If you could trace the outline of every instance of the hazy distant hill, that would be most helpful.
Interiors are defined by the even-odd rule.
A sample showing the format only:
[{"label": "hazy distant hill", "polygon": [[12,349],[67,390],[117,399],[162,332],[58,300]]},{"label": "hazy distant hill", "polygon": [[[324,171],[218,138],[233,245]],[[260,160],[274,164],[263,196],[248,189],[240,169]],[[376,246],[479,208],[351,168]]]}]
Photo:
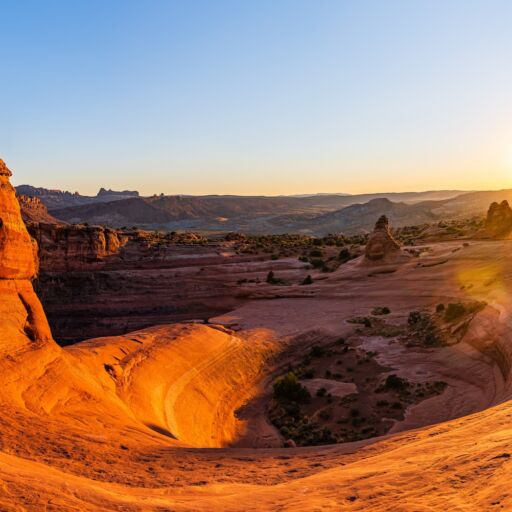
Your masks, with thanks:
[{"label": "hazy distant hill", "polygon": [[[485,215],[491,202],[506,199],[512,202],[512,190],[474,192],[446,191],[352,195],[322,194],[307,196],[171,196],[157,195],[145,198],[132,191],[116,192],[102,189],[97,196],[92,197],[31,187],[31,191],[46,205],[50,204],[49,210],[52,215],[66,222],[100,224],[117,227],[137,225],[141,227],[174,230],[194,230],[214,232],[238,231],[250,233],[272,233],[299,232],[320,235],[332,232],[354,233],[371,229],[377,217],[385,213],[395,227]],[[27,193],[27,187],[19,187],[23,192]],[[67,203],[74,203],[69,206],[61,207]]]},{"label": "hazy distant hill", "polygon": [[143,225],[149,226],[165,224],[174,220],[164,211],[154,206],[144,199],[137,197],[121,199],[111,202],[96,202],[96,203],[54,210],[51,211],[52,215],[61,220],[72,223],[81,223],[98,224],[118,227],[122,226]]},{"label": "hazy distant hill", "polygon": [[355,204],[334,212],[327,213],[302,223],[298,222],[295,226],[304,231],[310,231],[316,234],[322,234],[340,231],[348,233],[372,229],[377,218],[383,214],[387,216],[393,226],[397,226],[431,223],[439,219],[433,212],[430,206],[433,202],[426,203],[408,204],[401,202],[393,202],[386,198],[378,198],[362,204]]}]

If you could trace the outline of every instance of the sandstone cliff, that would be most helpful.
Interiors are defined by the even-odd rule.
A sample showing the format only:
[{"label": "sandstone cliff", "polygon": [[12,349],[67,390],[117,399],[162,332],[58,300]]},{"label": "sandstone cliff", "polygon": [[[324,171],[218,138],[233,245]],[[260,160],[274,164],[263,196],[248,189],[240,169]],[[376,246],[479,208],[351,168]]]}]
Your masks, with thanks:
[{"label": "sandstone cliff", "polygon": [[15,346],[25,344],[27,340],[36,341],[51,341],[52,337],[48,323],[40,302],[33,290],[31,281],[35,276],[38,270],[37,247],[35,243],[30,237],[23,222],[20,209],[15,192],[9,181],[12,174],[3,161],[0,159],[0,295],[2,299],[0,303],[0,317],[6,319],[2,326],[2,339]]},{"label": "sandstone cliff", "polygon": [[51,223],[29,223],[28,228],[30,233],[39,245],[39,255],[42,267],[46,271],[60,271],[78,269],[83,269],[90,266],[96,266],[104,262],[106,258],[119,255],[119,250],[128,242],[128,237],[121,232],[100,226],[66,225]]}]

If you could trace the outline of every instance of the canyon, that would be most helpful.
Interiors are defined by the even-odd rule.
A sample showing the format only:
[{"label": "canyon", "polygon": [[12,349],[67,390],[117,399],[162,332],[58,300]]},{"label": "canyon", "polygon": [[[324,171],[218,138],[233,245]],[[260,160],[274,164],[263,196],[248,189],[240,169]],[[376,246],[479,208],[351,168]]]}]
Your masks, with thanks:
[{"label": "canyon", "polygon": [[[508,220],[508,209],[491,207],[482,237],[480,225],[446,240],[445,227],[419,229],[413,244],[405,243],[412,232],[391,231],[388,218],[380,218],[369,237],[315,239],[305,236],[254,238],[234,234],[215,240],[194,233],[172,233],[27,221],[26,229],[6,164],[0,163],[0,406],[0,509],[5,510],[177,511],[322,510],[510,510],[510,465],[512,261],[511,241],[490,229]],[[41,266],[36,284],[54,327],[54,336],[31,284]],[[53,339],[67,342],[90,338],[61,348]],[[289,390],[301,392],[291,400]]]}]

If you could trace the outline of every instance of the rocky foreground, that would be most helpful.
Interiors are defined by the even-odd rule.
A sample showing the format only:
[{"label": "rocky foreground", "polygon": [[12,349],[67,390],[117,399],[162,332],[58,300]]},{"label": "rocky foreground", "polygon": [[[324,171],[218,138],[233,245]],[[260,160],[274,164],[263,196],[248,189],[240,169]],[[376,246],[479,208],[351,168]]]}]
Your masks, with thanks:
[{"label": "rocky foreground", "polygon": [[[211,319],[209,325],[179,324],[152,327],[123,335],[93,339],[63,349],[53,341],[45,315],[30,283],[37,270],[37,254],[21,218],[6,166],[0,168],[0,458],[0,510],[224,511],[275,510],[329,511],[508,510],[512,507],[510,484],[511,403],[510,368],[512,345],[510,327],[512,272],[511,244],[509,240],[453,241],[392,250],[398,257],[366,260],[364,255],[346,261],[331,272],[314,273],[307,285],[295,281],[300,274],[267,276],[237,308]],[[275,380],[307,361],[321,376],[299,378],[312,392],[317,377],[333,396],[349,388],[355,398],[365,390],[355,355],[372,352],[367,377],[377,379],[383,387],[415,389],[440,378],[447,385],[440,391],[413,402],[404,398],[404,412],[389,423],[388,435],[327,445],[296,448],[270,420],[268,409]],[[317,407],[318,417],[328,407],[342,407],[321,395],[306,407]],[[343,366],[343,377],[335,376],[335,366]],[[355,361],[352,373],[344,358]],[[324,358],[326,348],[338,353]]]}]

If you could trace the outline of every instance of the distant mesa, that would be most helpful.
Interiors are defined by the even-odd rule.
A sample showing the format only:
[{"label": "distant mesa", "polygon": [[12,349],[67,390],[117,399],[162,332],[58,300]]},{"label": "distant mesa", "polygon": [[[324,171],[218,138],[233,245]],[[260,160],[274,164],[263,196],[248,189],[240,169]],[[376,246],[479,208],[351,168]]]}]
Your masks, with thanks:
[{"label": "distant mesa", "polygon": [[98,192],[96,197],[101,198],[108,197],[108,198],[112,197],[119,196],[123,198],[134,197],[139,197],[140,195],[138,191],[127,191],[129,190],[121,191],[115,191],[111,189],[106,189],[102,187]]},{"label": "distant mesa", "polygon": [[398,255],[401,251],[401,245],[395,240],[390,231],[388,218],[383,214],[378,220],[372,233],[370,236],[365,249],[365,259],[372,262],[385,260],[390,256]]}]

